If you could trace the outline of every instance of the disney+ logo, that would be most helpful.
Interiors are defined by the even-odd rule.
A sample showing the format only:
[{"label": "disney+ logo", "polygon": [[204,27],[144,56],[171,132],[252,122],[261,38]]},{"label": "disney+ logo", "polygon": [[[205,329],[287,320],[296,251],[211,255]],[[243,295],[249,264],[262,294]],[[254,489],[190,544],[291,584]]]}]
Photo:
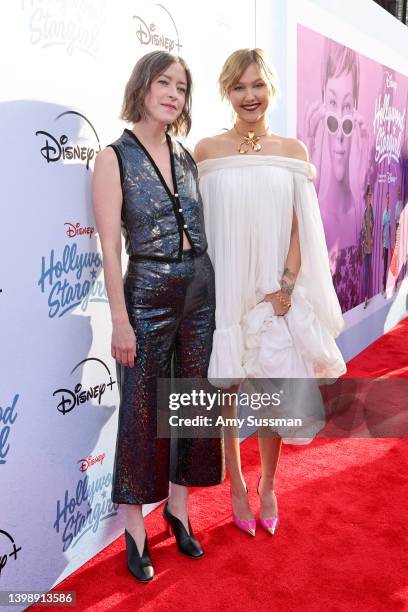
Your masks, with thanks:
[{"label": "disney+ logo", "polygon": [[75,407],[88,402],[92,399],[97,399],[100,406],[103,395],[107,389],[111,390],[116,383],[112,378],[109,368],[101,359],[91,357],[80,361],[72,370],[70,376],[81,366],[86,363],[91,362],[99,363],[107,373],[107,377],[97,384],[92,386],[87,389],[83,388],[82,383],[78,382],[72,389],[66,388],[61,388],[54,391],[52,396],[58,399],[57,410],[64,415],[72,411]]},{"label": "disney+ logo", "polygon": [[67,144],[70,142],[68,136],[64,133],[60,135],[56,136],[44,130],[39,130],[35,132],[35,136],[45,136],[45,141],[39,152],[48,163],[61,160],[85,162],[86,169],[89,171],[90,163],[101,149],[99,138],[93,125],[86,116],[76,111],[65,111],[57,116],[55,121],[71,116],[78,118],[88,126],[90,130],[90,137],[85,139],[89,142],[96,140],[92,146],[81,146],[78,144]]},{"label": "disney+ logo", "polygon": [[[149,26],[142,17],[136,15],[132,17],[137,21],[138,27],[136,31],[137,38],[141,45],[150,45],[162,48],[171,53],[176,46],[178,54],[182,46],[179,39],[179,35],[177,27],[173,18],[169,11],[161,4],[154,5],[160,9],[157,16],[162,28],[152,21]],[[174,27],[175,36],[173,37],[167,36],[164,32],[164,24],[161,22],[170,20],[170,26],[172,30]]]},{"label": "disney+ logo", "polygon": [[0,578],[4,568],[6,567],[7,563],[10,558],[17,560],[17,553],[22,550],[21,546],[17,548],[14,538],[6,531],[0,529]]}]

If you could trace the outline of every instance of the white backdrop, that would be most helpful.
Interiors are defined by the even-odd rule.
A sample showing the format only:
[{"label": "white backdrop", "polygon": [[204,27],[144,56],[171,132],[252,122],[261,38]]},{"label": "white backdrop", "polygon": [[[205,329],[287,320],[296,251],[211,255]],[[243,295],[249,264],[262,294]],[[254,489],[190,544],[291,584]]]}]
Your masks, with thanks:
[{"label": "white backdrop", "polygon": [[[2,93],[0,119],[2,143],[0,150],[1,183],[0,294],[1,343],[0,348],[0,590],[48,590],[117,537],[124,528],[120,510],[110,502],[110,488],[116,432],[118,395],[114,362],[110,356],[111,327],[102,270],[99,244],[90,202],[90,185],[95,154],[120,134],[124,126],[118,119],[124,86],[136,60],[151,49],[164,48],[180,53],[190,63],[195,83],[192,133],[187,143],[191,146],[204,135],[212,134],[231,124],[230,110],[219,102],[216,79],[225,57],[238,47],[262,45],[281,73],[282,93],[271,123],[274,130],[294,136],[295,101],[294,76],[288,76],[294,41],[289,37],[297,11],[305,18],[308,2],[248,0],[196,3],[186,0],[166,0],[165,5],[146,0],[2,0],[0,16]],[[328,34],[343,18],[326,15],[322,34]],[[360,333],[358,351],[372,340],[373,333]],[[356,321],[362,330],[363,314]]]},{"label": "white backdrop", "polygon": [[237,47],[254,45],[254,1],[243,1],[238,13],[232,0],[200,4],[186,1],[157,4],[149,1],[111,0],[3,0],[0,7],[2,96],[0,118],[2,142],[0,154],[1,180],[0,297],[1,319],[0,454],[0,590],[48,590],[121,534],[124,525],[120,510],[109,498],[116,435],[118,396],[115,366],[110,354],[110,317],[103,278],[100,251],[90,200],[90,186],[95,154],[121,134],[124,126],[118,119],[124,87],[135,62],[143,54],[159,47],[178,52],[190,63],[195,80],[194,128],[189,143],[198,139],[198,132],[214,133],[229,123],[228,110],[219,104],[216,82],[221,60]]}]

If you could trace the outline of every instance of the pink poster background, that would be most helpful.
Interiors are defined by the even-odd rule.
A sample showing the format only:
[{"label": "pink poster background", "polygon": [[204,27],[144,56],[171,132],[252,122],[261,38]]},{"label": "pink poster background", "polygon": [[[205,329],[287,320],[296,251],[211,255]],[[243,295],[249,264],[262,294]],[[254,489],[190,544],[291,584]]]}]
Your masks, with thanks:
[{"label": "pink poster background", "polygon": [[[408,77],[374,61],[357,52],[298,24],[297,51],[297,135],[308,147],[310,158],[317,168],[316,186],[324,227],[334,285],[343,311],[347,311],[364,301],[366,308],[374,295],[383,292],[385,299],[397,290],[407,271],[408,223],[408,143],[407,113],[408,101]],[[389,211],[385,217],[385,240],[383,234],[384,211],[387,207],[387,192],[389,201]],[[368,186],[372,196],[366,197]]]}]

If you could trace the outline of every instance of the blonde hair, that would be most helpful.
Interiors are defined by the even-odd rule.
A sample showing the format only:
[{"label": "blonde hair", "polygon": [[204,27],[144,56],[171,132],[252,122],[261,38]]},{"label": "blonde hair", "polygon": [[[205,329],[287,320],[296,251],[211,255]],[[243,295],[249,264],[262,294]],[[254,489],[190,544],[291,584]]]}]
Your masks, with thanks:
[{"label": "blonde hair", "polygon": [[234,51],[227,59],[224,64],[218,80],[221,97],[223,99],[229,97],[229,93],[234,86],[238,83],[245,70],[252,64],[256,65],[269,86],[274,98],[278,91],[278,81],[277,76],[273,69],[269,67],[265,61],[263,50],[259,48],[251,49],[247,48]]},{"label": "blonde hair", "polygon": [[153,51],[141,57],[134,67],[125,89],[124,98],[120,118],[131,123],[136,123],[145,117],[145,112],[144,101],[154,79],[165,71],[174,62],[179,63],[185,70],[187,86],[185,96],[185,104],[182,113],[173,123],[168,126],[168,131],[176,136],[178,135],[187,136],[191,128],[192,80],[190,71],[185,61],[179,56],[173,55],[165,51]]}]

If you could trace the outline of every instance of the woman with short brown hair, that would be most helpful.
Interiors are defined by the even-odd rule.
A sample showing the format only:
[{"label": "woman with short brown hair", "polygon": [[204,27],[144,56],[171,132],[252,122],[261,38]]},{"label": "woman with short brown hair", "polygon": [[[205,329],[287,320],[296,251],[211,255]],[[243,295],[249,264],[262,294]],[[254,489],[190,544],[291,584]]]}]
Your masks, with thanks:
[{"label": "woman with short brown hair", "polygon": [[[187,150],[170,135],[187,135],[191,124],[191,75],[183,59],[163,51],[155,51],[144,56],[138,61],[126,86],[122,117],[134,125],[98,155],[95,166],[93,190],[94,209],[103,250],[105,278],[112,318],[112,356],[116,359],[120,395],[119,420],[112,490],[112,501],[127,505],[125,536],[129,571],[139,580],[146,581],[153,577],[153,568],[148,548],[141,505],[160,501],[167,497],[169,479],[172,483],[170,496],[162,514],[176,537],[179,551],[193,558],[202,557],[203,549],[194,537],[188,517],[188,486],[212,486],[222,480],[222,453],[219,439],[185,439],[171,440],[157,437],[157,378],[170,378],[172,358],[176,376],[182,378],[206,378],[212,343],[215,305],[213,268],[206,252],[207,245],[195,163]],[[121,225],[124,233],[129,261],[123,285],[121,269]]]}]

